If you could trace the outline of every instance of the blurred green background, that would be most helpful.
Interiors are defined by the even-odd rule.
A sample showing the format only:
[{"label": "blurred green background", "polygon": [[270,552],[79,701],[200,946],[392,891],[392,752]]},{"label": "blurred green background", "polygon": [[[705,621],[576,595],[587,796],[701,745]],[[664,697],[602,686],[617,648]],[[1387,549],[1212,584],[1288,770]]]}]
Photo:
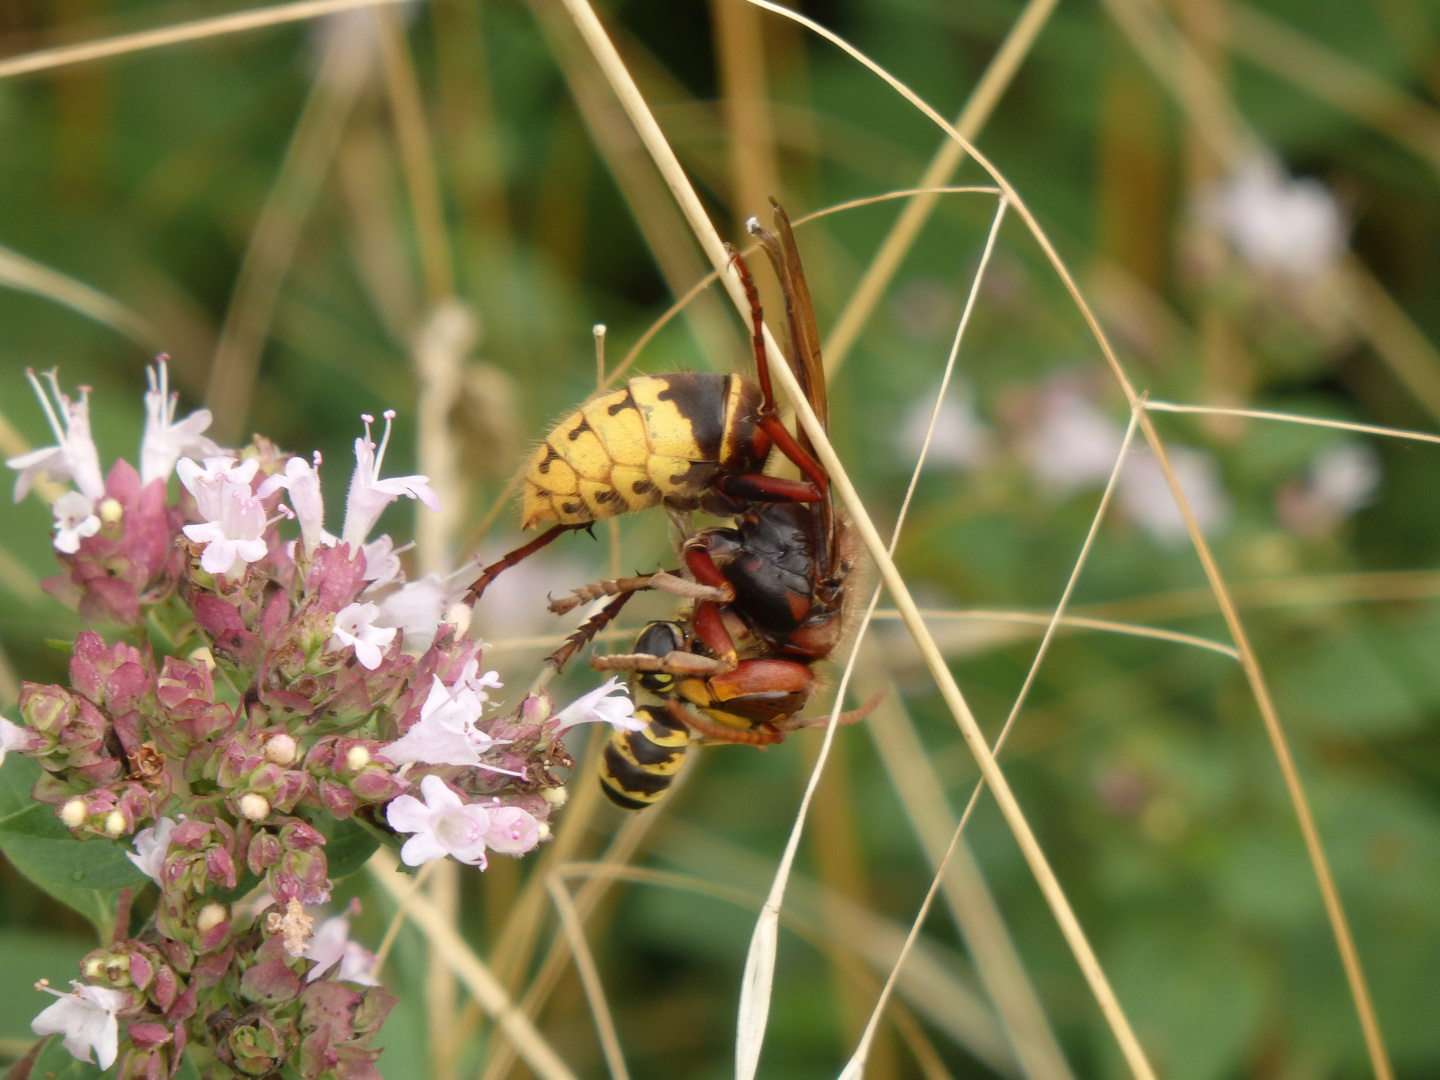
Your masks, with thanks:
[{"label": "blurred green background", "polygon": [[[492,559],[517,536],[514,505],[487,517],[532,440],[595,387],[591,324],[607,323],[609,366],[705,271],[701,257],[556,0],[433,0],[371,15],[273,28],[0,80],[0,432],[7,457],[51,440],[22,373],[58,366],[63,386],[88,385],[103,461],[137,453],[145,363],[166,350],[184,411],[208,403],[222,443],[260,432],[290,451],[321,450],[335,530],[360,412],[400,411],[387,472],[431,471],[416,436],[431,433],[455,467],[442,534],[413,557],[422,571],[475,552]],[[1440,5],[1424,0],[1061,0],[976,140],[1026,200],[1091,299],[1136,385],[1158,399],[1264,408],[1428,431],[1440,421],[1440,67]],[[1368,1075],[1364,1043],[1297,825],[1239,664],[1193,645],[1091,630],[1058,637],[1000,758],[1144,1045],[1165,1078],[1304,1080]],[[1182,455],[1309,791],[1398,1076],[1440,1073],[1440,571],[1439,446],[1262,421],[1160,416],[1156,424]],[[896,559],[934,625],[983,727],[994,738],[1033,660],[1039,626],[954,613],[1052,611],[1079,552],[1127,415],[1093,338],[1014,213],[1003,226]],[[882,716],[838,733],[792,887],[762,1076],[833,1077],[848,1056],[879,986],[977,773],[956,729],[897,624],[880,622],[855,676],[862,691],[894,683]],[[738,985],[748,937],[820,740],[808,732],[763,755],[741,747],[706,751],[678,794],[642,825],[594,802],[587,773],[557,821],[568,858],[595,858],[618,835],[630,863],[732,891],[718,897],[661,883],[618,884],[594,901],[590,938],[634,1078],[730,1076]],[[792,25],[737,3],[631,1],[604,12],[618,46],[727,237],[774,192],[794,216],[915,184],[941,143],[937,129],[856,63]],[[974,866],[939,897],[866,1076],[1121,1077],[1125,1068],[1009,832],[987,795],[966,832]],[[881,528],[893,522],[996,203],[974,194],[942,197],[834,377],[832,430],[838,449]],[[1077,585],[1076,613],[1229,641],[1197,560],[1137,456]],[[957,115],[1023,7],[1011,0],[826,0],[803,9],[888,67],[946,116]],[[403,1002],[386,1026],[386,1079],[508,1075],[489,1030],[406,926],[385,975]],[[37,587],[53,567],[42,502],[0,508],[0,704],[11,705],[20,680],[57,681],[77,621]],[[43,1000],[29,984],[70,979],[91,932],[0,862],[0,1049],[18,1055]],[[521,995],[558,930],[536,866],[500,858],[447,895],[468,938]],[[567,539],[487,596],[474,625],[517,694],[539,673],[545,598],[610,570],[607,532]],[[1330,250],[1314,272],[1247,257],[1244,228],[1222,209],[1262,144],[1309,187],[1272,173],[1271,219],[1287,198],[1330,215],[1350,255]],[[0,56],[233,11],[210,1],[0,0]],[[891,201],[827,216],[797,232],[827,337],[903,205]],[[635,370],[745,366],[743,327],[717,296],[705,295],[649,343]],[[571,967],[537,1008],[541,1028],[582,1077],[605,1075],[591,1016]],[[620,570],[646,570],[669,556],[665,522],[650,514],[618,524]],[[1014,944],[984,961],[951,910],[987,911],[981,874]],[[394,909],[364,878],[337,892],[363,898],[358,938],[375,945]],[[470,316],[437,376],[425,365],[437,310]],[[423,373],[449,379],[426,429]],[[382,523],[399,539],[416,529],[408,501]],[[1295,253],[1315,232],[1303,219],[1278,244]],[[578,663],[559,685],[560,696],[594,684]],[[1014,1051],[1030,1035],[1064,1054]],[[954,182],[989,183],[971,162]]]}]

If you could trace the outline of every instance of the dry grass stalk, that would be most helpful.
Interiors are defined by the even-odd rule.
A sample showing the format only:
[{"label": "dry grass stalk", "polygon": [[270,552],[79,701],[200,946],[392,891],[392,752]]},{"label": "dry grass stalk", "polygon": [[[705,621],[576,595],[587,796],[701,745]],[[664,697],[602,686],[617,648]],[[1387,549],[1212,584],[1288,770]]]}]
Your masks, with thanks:
[{"label": "dry grass stalk", "polygon": [[366,863],[369,873],[397,904],[407,903],[407,916],[445,960],[455,975],[516,1048],[521,1057],[540,1080],[578,1080],[521,1011],[517,1009],[506,990],[460,935],[452,922],[416,890],[411,890],[397,878],[399,868],[394,856],[382,848]]},{"label": "dry grass stalk", "polygon": [[279,4],[71,45],[35,51],[0,60],[0,79],[171,45],[201,40],[261,28],[309,20],[356,9],[408,2],[405,0],[301,0],[295,3]]},{"label": "dry grass stalk", "polygon": [[[765,341],[774,373],[806,431],[905,621],[996,797],[1133,1073],[1140,1080],[1153,1080],[1153,1072],[1065,896],[947,666],[929,634],[901,576],[886,552],[884,543],[767,327]],[[563,0],[651,154],[715,269],[727,271],[721,277],[739,312],[748,309],[744,292],[718,234],[603,27],[585,0]],[[800,23],[840,47],[893,86],[967,150],[987,171],[1022,216],[1078,303],[1084,305],[1071,278],[1031,214],[999,172],[932,109],[887,72],[832,33],[796,13],[759,0],[757,5]],[[751,957],[772,949],[774,921],[769,917],[768,908],[757,922],[757,938]],[[754,979],[761,974],[747,962],[747,977],[742,987],[742,999],[754,1000],[765,988]],[[758,1059],[758,1045],[737,1046],[737,1067]],[[753,1031],[759,1017],[742,1013],[741,1029]],[[1083,309],[1095,333],[1100,333],[1092,312]]]},{"label": "dry grass stalk", "polygon": [[111,328],[147,351],[160,351],[161,335],[149,321],[118,300],[72,277],[29,258],[7,247],[0,246],[0,286],[27,292],[56,302]]},{"label": "dry grass stalk", "polygon": [[215,415],[213,434],[224,444],[241,436],[259,368],[260,356],[271,327],[282,286],[309,215],[344,136],[345,127],[372,69],[373,29],[364,15],[349,15],[331,25],[321,65],[293,133],[280,169],[261,209],[239,269],[209,375],[205,401]]},{"label": "dry grass stalk", "polygon": [[[942,143],[916,186],[921,190],[911,196],[839,315],[823,347],[826,369],[832,374],[842,364],[936,204],[937,196],[933,190],[946,185],[965,159],[964,145],[947,138]],[[987,67],[955,121],[955,128],[972,141],[978,136],[1056,6],[1058,0],[1030,0]]]},{"label": "dry grass stalk", "polygon": [[546,884],[555,906],[563,932],[569,944],[595,1023],[597,1033],[612,1080],[630,1080],[613,1020],[605,996],[602,981],[585,937],[583,924],[563,880],[557,872],[547,876]]}]

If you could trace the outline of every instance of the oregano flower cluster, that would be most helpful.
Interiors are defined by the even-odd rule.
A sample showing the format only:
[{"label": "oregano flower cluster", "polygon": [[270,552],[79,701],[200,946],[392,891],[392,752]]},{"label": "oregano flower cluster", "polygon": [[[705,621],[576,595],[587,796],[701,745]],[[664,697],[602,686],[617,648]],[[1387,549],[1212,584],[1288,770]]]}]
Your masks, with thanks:
[{"label": "oregano flower cluster", "polygon": [[[0,717],[0,762],[12,750],[39,764],[29,795],[52,808],[58,836],[121,849],[134,869],[132,884],[115,892],[111,940],[82,959],[79,979],[35,1018],[36,1034],[57,1036],[73,1056],[147,1080],[175,1076],[185,1056],[206,1076],[376,1077],[372,1039],[395,1001],[378,984],[372,957],[348,938],[348,918],[337,915],[315,932],[313,910],[329,901],[334,880],[355,870],[380,843],[396,846],[409,866],[448,856],[483,870],[490,854],[524,855],[549,836],[548,817],[565,792],[553,770],[572,764],[558,737],[576,722],[634,726],[631,705],[614,679],[558,713],[543,690],[505,707],[499,673],[483,669],[481,644],[467,635],[470,610],[455,601],[464,588],[436,575],[408,583],[392,539],[370,536],[384,508],[401,496],[439,507],[425,476],[381,476],[393,412],[377,445],[365,416],[339,537],[326,532],[318,460],[286,454],[261,437],[232,452],[205,438],[210,416],[202,409],[178,421],[162,356],[150,374],[139,470],[123,459],[103,473],[89,427],[88,390],[68,398],[54,373],[29,376],[55,433],[56,444],[12,459],[16,501],[48,476],[59,573],[42,583],[47,593],[76,609],[86,625],[70,652],[68,685],[23,684],[18,723]],[[159,893],[153,915],[132,928],[131,898],[151,882]]]}]

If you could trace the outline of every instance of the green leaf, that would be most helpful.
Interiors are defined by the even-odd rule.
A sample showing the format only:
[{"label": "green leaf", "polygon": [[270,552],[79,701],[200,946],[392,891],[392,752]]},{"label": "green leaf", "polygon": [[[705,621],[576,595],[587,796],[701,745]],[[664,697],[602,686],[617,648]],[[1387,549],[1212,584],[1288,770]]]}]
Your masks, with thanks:
[{"label": "green leaf", "polygon": [[355,821],[347,819],[336,823],[332,835],[328,835],[325,848],[329,877],[337,882],[360,870],[379,845],[379,840]]},{"label": "green leaf", "polygon": [[102,1070],[93,1063],[80,1061],[65,1049],[59,1035],[51,1037],[33,1064],[30,1073],[31,1080],[98,1080],[102,1077],[114,1077],[118,1068],[118,1063],[107,1070]]},{"label": "green leaf", "polygon": [[54,815],[53,807],[31,801],[27,792],[39,770],[33,761],[12,754],[0,768],[0,851],[17,871],[52,897],[79,912],[95,925],[103,940],[109,935],[119,889],[143,885],[148,879],[127,859],[128,844],[98,838],[84,841],[75,840]]}]

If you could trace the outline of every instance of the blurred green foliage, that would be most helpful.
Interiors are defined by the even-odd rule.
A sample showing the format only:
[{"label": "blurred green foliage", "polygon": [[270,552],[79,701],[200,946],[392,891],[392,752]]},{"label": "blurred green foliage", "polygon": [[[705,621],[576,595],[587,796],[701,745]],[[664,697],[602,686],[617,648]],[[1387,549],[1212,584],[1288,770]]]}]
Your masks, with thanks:
[{"label": "blurred green foliage", "polygon": [[[1166,641],[1077,632],[1057,639],[1001,759],[1147,1050],[1173,1080],[1365,1076],[1364,1045],[1293,814],[1239,666],[1225,656]],[[1440,1071],[1440,665],[1440,577],[1428,571],[1440,540],[1436,445],[1373,439],[1382,477],[1368,504],[1320,529],[1295,528],[1279,504],[1323,449],[1356,440],[1316,428],[1158,417],[1162,434],[1210,456],[1232,509],[1213,534],[1310,794],[1399,1076],[1417,1079]],[[32,446],[50,438],[22,379],[28,365],[92,387],[92,419],[103,457],[136,453],[144,363],[164,347],[186,410],[203,401],[240,266],[318,71],[324,28],[292,25],[0,81],[0,246],[120,300],[152,328],[139,343],[34,291],[0,287],[0,415]],[[659,189],[624,132],[595,133],[565,79],[583,69],[550,1],[429,0],[404,12],[443,205],[444,257],[483,331],[453,435],[465,448],[469,497],[458,544],[500,495],[529,441],[594,387],[590,324],[608,323],[611,365],[702,268],[675,215],[635,194]],[[1221,402],[1430,430],[1437,420],[1332,297],[1317,310],[1251,280],[1233,260],[1220,271],[1195,268],[1195,204],[1223,169],[1102,5],[1061,3],[979,138],[1078,273],[1139,387],[1168,400]],[[389,472],[413,472],[416,378],[409,351],[431,300],[386,82],[375,65],[349,112],[282,277],[247,409],[209,401],[232,434],[255,429],[291,451],[321,450],[335,528],[359,413],[399,409]],[[1082,319],[1012,214],[958,363],[993,452],[965,469],[933,468],[922,477],[897,559],[926,606],[1051,610],[1073,566],[1104,480],[1057,497],[1031,479],[1022,445],[1042,385],[1055,373],[1085,372],[1087,394],[1118,424],[1125,414]],[[1430,338],[1440,338],[1440,190],[1434,162],[1275,73],[1200,37],[1206,19],[1226,20],[1230,0],[1176,0],[1165,15],[1209,48],[1234,107],[1295,173],[1321,178],[1346,208],[1352,250]],[[590,932],[634,1077],[730,1076],[735,1000],[754,909],[654,885],[626,885],[603,904]],[[877,521],[893,522],[913,459],[900,434],[934,391],[994,206],[987,196],[944,197],[833,384],[834,439]],[[834,50],[768,17],[762,21],[779,191],[793,215],[914,184],[939,142],[928,121]],[[770,751],[710,750],[637,859],[761,895],[792,819],[818,735]],[[707,5],[631,0],[609,12],[621,49],[728,237],[760,206],[737,205],[716,41]],[[912,826],[863,726],[842,730],[800,870],[903,927],[931,878]],[[831,0],[805,9],[889,67],[943,113],[954,116],[1021,8],[1013,1]],[[983,798],[967,834],[1077,1077],[1123,1075],[1112,1041],[995,805]],[[1440,7],[1429,0],[1268,0],[1264,10],[1415,99],[1420,130],[1440,131]],[[1074,597],[1089,613],[1229,640],[1191,548],[1159,540],[1120,510],[1103,527]],[[833,1077],[847,1056],[883,971],[857,983],[808,938],[784,936],[763,1076]],[[45,507],[34,499],[0,510],[0,679],[58,680],[77,621],[36,587],[51,568]],[[0,877],[0,1036],[16,1052],[43,1000],[28,988],[42,974],[59,985],[92,941],[90,928],[4,865]],[[464,1012],[448,1048],[428,1035],[424,942],[403,927],[386,974],[403,1001],[386,1027],[385,1077],[477,1075],[489,1029]],[[207,0],[0,0],[0,53],[229,11]],[[823,332],[831,327],[899,209],[891,202],[839,214],[799,229]],[[976,774],[955,728],[895,624],[873,632],[954,809],[964,806]],[[955,672],[993,738],[1027,672],[1036,639],[1005,631],[955,646]],[[606,548],[576,539],[518,596],[476,614],[487,641],[543,631],[543,598],[606,570]],[[463,878],[461,924],[485,957],[503,949],[507,915],[545,895],[517,891],[528,862]],[[639,371],[744,361],[738,324],[697,320],[670,324],[638,360]],[[539,1019],[581,1076],[602,1074],[590,1017],[572,973]],[[623,558],[645,570],[669,549],[662,520],[621,521]],[[922,1015],[917,1023],[953,1076],[993,1071]],[[975,979],[941,903],[925,928],[965,986]],[[355,936],[377,943],[392,911],[360,876],[344,884],[367,904]],[[870,1077],[922,1075],[887,1026]],[[496,650],[491,659],[514,689],[535,677],[540,650]],[[581,857],[597,853],[620,822],[606,807],[587,826]],[[493,558],[516,531],[508,506],[478,550]],[[408,503],[383,525],[408,535]],[[956,182],[986,182],[971,163]]]}]

